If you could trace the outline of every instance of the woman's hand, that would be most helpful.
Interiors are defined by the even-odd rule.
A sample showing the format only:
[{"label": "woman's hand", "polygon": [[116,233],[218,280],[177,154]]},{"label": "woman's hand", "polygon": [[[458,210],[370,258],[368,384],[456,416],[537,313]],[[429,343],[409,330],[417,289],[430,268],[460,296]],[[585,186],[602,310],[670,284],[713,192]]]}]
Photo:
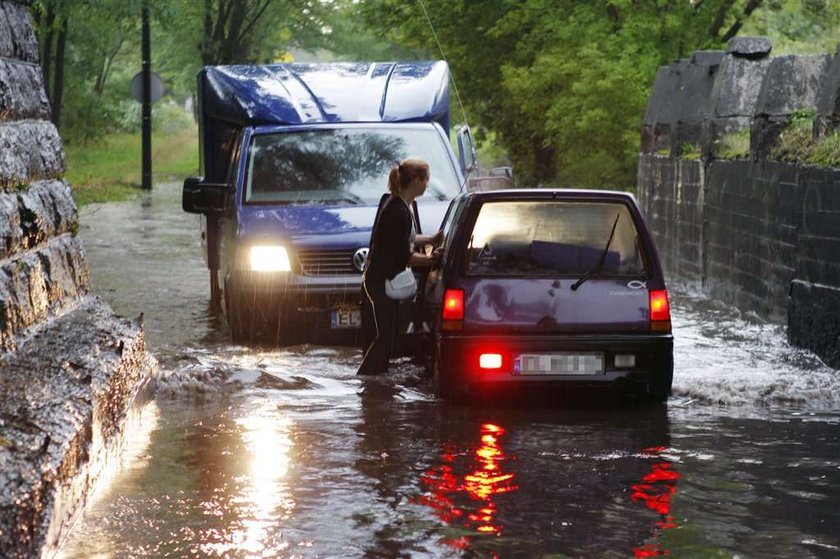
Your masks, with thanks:
[{"label": "woman's hand", "polygon": [[440,263],[443,257],[444,252],[442,247],[437,247],[432,253],[429,257],[432,262],[430,266],[433,267],[437,267]]},{"label": "woman's hand", "polygon": [[437,265],[442,257],[442,249],[438,248],[432,254],[428,255],[418,252],[414,252],[409,259],[409,265],[413,267],[432,267]]}]

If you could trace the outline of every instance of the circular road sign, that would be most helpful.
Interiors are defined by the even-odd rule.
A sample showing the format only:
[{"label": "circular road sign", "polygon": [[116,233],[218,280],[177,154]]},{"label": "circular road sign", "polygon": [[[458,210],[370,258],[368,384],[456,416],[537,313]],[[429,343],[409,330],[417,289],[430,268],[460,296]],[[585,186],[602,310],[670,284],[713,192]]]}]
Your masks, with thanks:
[{"label": "circular road sign", "polygon": [[[150,99],[151,103],[155,103],[161,99],[165,90],[163,82],[159,75],[154,72],[150,72],[151,92]],[[131,89],[132,97],[137,101],[142,103],[143,84],[142,83],[142,72],[138,72],[133,78],[131,82]]]}]

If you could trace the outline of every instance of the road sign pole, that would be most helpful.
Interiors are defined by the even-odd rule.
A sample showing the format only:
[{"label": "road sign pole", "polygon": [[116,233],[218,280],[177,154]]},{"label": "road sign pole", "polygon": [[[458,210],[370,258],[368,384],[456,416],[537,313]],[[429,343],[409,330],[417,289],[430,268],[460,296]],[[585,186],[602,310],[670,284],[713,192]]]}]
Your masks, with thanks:
[{"label": "road sign pole", "polygon": [[144,0],[142,4],[142,40],[141,48],[142,64],[141,68],[142,78],[142,189],[151,191],[152,185],[151,131],[151,67],[149,17],[148,2]]}]

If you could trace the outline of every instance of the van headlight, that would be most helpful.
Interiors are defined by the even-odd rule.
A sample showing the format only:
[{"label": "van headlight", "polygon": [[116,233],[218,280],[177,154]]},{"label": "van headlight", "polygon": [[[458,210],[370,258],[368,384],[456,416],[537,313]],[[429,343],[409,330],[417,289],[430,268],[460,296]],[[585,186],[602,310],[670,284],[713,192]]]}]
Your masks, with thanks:
[{"label": "van headlight", "polygon": [[250,248],[249,258],[250,270],[264,272],[286,272],[291,271],[291,267],[288,253],[285,247],[277,245],[257,245]]}]

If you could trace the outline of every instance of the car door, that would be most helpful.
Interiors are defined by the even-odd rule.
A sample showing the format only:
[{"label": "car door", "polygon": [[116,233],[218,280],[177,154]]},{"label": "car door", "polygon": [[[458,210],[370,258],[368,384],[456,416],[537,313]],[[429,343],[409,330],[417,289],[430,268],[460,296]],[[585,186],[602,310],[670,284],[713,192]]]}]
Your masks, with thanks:
[{"label": "car door", "polygon": [[457,256],[454,251],[454,240],[457,236],[470,196],[465,194],[453,199],[448,208],[442,223],[443,241],[442,239],[443,255],[439,264],[431,269],[428,274],[423,295],[423,307],[422,311],[424,330],[434,332],[436,321],[439,316],[445,287],[447,270],[452,268],[451,261]]}]

